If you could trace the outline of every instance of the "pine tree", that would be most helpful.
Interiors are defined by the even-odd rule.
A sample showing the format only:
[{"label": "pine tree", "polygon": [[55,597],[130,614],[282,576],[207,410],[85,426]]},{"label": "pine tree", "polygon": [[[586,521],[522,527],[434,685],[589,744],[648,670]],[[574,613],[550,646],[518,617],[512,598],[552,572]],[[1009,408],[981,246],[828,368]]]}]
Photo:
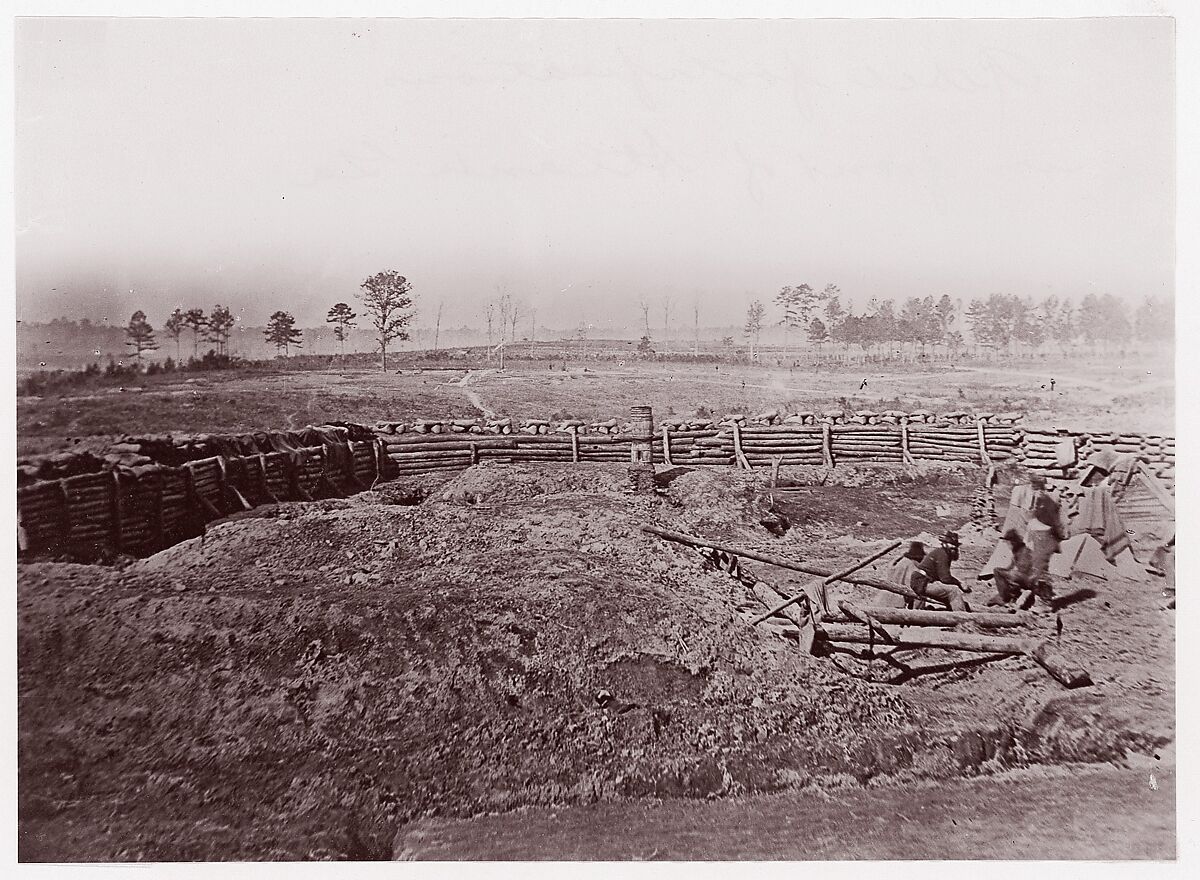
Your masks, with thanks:
[{"label": "pine tree", "polygon": [[180,360],[180,340],[182,333],[186,327],[185,316],[181,309],[176,308],[169,317],[164,325],[164,329],[167,335],[175,341],[177,350],[176,361]]},{"label": "pine tree", "polygon": [[276,348],[277,352],[282,351],[285,357],[290,356],[290,345],[301,346],[302,331],[294,327],[295,321],[294,316],[282,311],[277,311],[271,315],[267,328],[264,335],[268,343],[273,344]]},{"label": "pine tree", "polygon": [[217,349],[217,354],[223,356],[227,354],[227,345],[235,320],[230,310],[226,306],[216,305],[212,313],[207,320],[205,340],[216,343]]},{"label": "pine tree", "polygon": [[202,309],[194,308],[186,311],[183,316],[184,325],[193,331],[193,357],[198,357],[198,346],[200,337],[208,322]]},{"label": "pine tree", "polygon": [[141,362],[143,352],[155,350],[160,346],[155,342],[153,329],[146,319],[145,313],[139,310],[132,314],[129,324],[125,329],[128,340],[125,344],[134,348],[137,361]]},{"label": "pine tree", "polygon": [[331,307],[327,315],[326,322],[334,324],[334,337],[339,342],[341,354],[344,360],[344,345],[350,329],[355,326],[356,315],[347,303],[340,302]]}]

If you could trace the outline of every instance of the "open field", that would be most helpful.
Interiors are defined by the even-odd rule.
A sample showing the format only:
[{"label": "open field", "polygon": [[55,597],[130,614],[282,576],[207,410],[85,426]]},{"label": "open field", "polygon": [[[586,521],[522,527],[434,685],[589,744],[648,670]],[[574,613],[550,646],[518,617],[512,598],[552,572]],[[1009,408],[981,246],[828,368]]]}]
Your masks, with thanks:
[{"label": "open field", "polygon": [[1168,354],[1128,363],[1105,361],[980,364],[926,369],[914,367],[782,369],[733,364],[628,363],[624,368],[608,361],[512,365],[503,372],[485,370],[472,373],[459,369],[384,374],[365,370],[262,373],[208,373],[182,379],[172,376],[153,377],[141,390],[17,399],[18,455],[59,449],[69,438],[100,437],[136,433],[238,432],[296,427],[333,420],[363,422],[414,417],[466,417],[486,411],[517,417],[577,417],[585,419],[620,417],[634,404],[650,404],[660,417],[710,411],[719,414],[735,411],[918,408],[1026,413],[1027,424],[1060,424],[1077,429],[1099,428],[1174,435],[1174,379],[1172,358]]}]

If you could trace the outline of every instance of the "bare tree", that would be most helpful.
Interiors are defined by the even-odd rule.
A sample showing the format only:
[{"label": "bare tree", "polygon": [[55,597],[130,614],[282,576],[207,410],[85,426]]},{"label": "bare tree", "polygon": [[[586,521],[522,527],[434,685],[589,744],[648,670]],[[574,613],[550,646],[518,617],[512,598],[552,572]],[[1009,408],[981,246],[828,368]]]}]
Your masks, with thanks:
[{"label": "bare tree", "polygon": [[500,317],[500,340],[499,347],[500,359],[499,366],[502,371],[504,366],[506,331],[513,309],[513,300],[509,294],[504,293],[499,297],[498,309]]},{"label": "bare tree", "polygon": [[670,345],[670,317],[673,304],[673,299],[669,296],[664,296],[662,302],[664,321],[664,352],[669,353]]},{"label": "bare tree", "polygon": [[487,326],[488,346],[488,353],[487,357],[490,362],[492,350],[494,343],[494,325],[496,306],[495,302],[489,299],[485,304],[484,311]]},{"label": "bare tree", "polygon": [[747,314],[747,320],[743,331],[749,343],[750,349],[750,361],[756,360],[756,351],[763,326],[765,311],[763,304],[758,300],[754,300],[749,306]]},{"label": "bare tree", "polygon": [[650,304],[644,296],[640,296],[638,301],[639,307],[643,315],[644,327],[644,336],[648,338],[650,335],[650,326],[649,322]]},{"label": "bare tree", "polygon": [[699,298],[697,297],[694,302],[694,334],[693,357],[698,357],[699,341],[699,319],[700,309]]},{"label": "bare tree", "polygon": [[515,336],[518,321],[522,313],[523,303],[517,299],[513,299],[510,308],[510,322],[511,326],[510,341],[515,344]]},{"label": "bare tree", "polygon": [[529,338],[530,344],[530,358],[532,359],[534,355],[536,328],[536,309],[531,306],[530,313],[530,334]]},{"label": "bare tree", "polygon": [[435,334],[434,347],[434,352],[437,353],[439,349],[440,323],[444,305],[444,300],[439,300],[436,312]]}]

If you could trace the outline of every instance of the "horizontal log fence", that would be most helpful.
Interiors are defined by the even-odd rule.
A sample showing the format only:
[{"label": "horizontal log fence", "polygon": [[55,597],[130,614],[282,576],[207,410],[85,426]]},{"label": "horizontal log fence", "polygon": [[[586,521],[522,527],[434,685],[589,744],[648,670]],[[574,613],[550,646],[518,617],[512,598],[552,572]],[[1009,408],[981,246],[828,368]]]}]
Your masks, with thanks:
[{"label": "horizontal log fence", "polygon": [[[105,455],[62,453],[18,465],[19,548],[23,551],[95,556],[116,552],[144,555],[201,532],[206,522],[263,504],[342,496],[366,489],[378,481],[431,473],[452,473],[480,463],[628,463],[634,438],[626,425],[613,420],[602,422],[495,419],[380,423],[372,427],[342,424],[285,432],[185,438],[127,438]],[[1172,493],[1174,489],[1175,439],[1159,436],[1033,428],[1018,425],[1019,416],[948,414],[940,418],[921,412],[858,413],[849,418],[808,413],[758,419],[736,416],[711,420],[660,422],[650,442],[653,462],[678,466],[731,466],[764,470],[776,466],[895,465],[929,461],[1015,467],[1046,476],[1049,481],[1078,482],[1090,458],[1100,453],[1132,454]]]}]

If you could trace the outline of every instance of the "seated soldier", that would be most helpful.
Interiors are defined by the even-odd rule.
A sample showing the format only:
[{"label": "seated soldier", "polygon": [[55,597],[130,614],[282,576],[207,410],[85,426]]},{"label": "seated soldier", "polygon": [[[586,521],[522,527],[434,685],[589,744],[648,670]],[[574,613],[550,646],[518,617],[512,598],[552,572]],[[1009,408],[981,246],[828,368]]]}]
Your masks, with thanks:
[{"label": "seated soldier", "polygon": [[[888,578],[890,582],[909,589],[913,588],[913,575],[917,572],[919,563],[923,560],[926,552],[924,544],[918,541],[910,542],[906,552],[893,563],[889,571]],[[900,608],[909,605],[912,601],[899,594],[878,589],[875,601],[879,606]]]},{"label": "seated soldier", "polygon": [[1031,552],[1016,529],[1009,529],[1001,538],[1010,546],[1011,560],[1007,566],[996,568],[993,572],[997,589],[997,595],[988,600],[986,604],[990,606],[1005,605],[1014,601],[1025,591],[1032,591],[1036,582],[1036,574],[1033,557]]},{"label": "seated soldier", "polygon": [[959,536],[954,532],[948,532],[940,538],[940,546],[929,551],[922,560],[913,579],[913,588],[918,596],[917,608],[923,607],[925,598],[933,598],[945,604],[953,611],[970,611],[963,595],[968,592],[950,570],[951,563],[959,558]]}]

